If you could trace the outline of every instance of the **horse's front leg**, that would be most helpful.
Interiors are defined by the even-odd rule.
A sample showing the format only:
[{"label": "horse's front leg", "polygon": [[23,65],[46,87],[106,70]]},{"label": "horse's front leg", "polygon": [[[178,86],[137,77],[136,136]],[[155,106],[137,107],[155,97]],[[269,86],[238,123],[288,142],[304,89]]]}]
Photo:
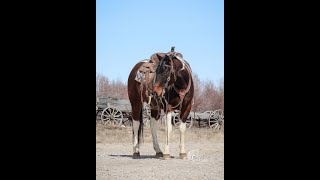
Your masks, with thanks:
[{"label": "horse's front leg", "polygon": [[191,109],[192,105],[191,103],[188,105],[183,106],[183,107],[180,114],[180,123],[181,123],[179,128],[180,130],[180,153],[179,155],[181,159],[187,159],[187,154],[185,150],[185,139],[186,125],[186,121]]},{"label": "horse's front leg", "polygon": [[153,142],[153,147],[156,152],[156,156],[158,157],[162,157],[163,155],[162,151],[160,149],[157,136],[157,120],[154,118],[152,116],[150,120],[151,130]]},{"label": "horse's front leg", "polygon": [[185,143],[184,145],[185,139],[186,123],[187,122],[182,122],[181,120],[180,129],[180,153],[179,155],[181,159],[185,159],[187,158],[187,154],[185,150]]},{"label": "horse's front leg", "polygon": [[172,125],[171,120],[172,116],[171,113],[173,112],[168,112],[166,115],[166,122],[165,137],[166,135],[165,140],[165,146],[163,155],[163,159],[170,159],[170,153],[169,146],[170,134],[172,130]]}]

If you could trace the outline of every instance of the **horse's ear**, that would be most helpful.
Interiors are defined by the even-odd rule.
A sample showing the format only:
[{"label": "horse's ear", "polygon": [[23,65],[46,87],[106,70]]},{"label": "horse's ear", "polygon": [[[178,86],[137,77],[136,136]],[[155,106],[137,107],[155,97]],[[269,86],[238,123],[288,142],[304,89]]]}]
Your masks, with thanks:
[{"label": "horse's ear", "polygon": [[168,60],[169,58],[170,57],[166,54],[164,54],[164,56],[163,60]]},{"label": "horse's ear", "polygon": [[157,53],[157,57],[161,63],[161,61],[167,61],[169,57],[167,54],[163,54],[163,56],[161,56],[158,54]]},{"label": "horse's ear", "polygon": [[161,61],[163,57],[161,56],[157,53],[156,55],[159,61]]}]

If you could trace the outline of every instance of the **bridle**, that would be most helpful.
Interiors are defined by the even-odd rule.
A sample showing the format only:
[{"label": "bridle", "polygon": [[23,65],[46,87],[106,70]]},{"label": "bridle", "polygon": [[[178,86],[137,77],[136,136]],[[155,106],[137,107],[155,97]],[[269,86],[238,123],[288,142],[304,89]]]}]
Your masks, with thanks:
[{"label": "bridle", "polygon": [[[170,68],[170,70],[167,77],[165,82],[162,87],[162,93],[160,97],[159,98],[155,93],[154,96],[158,97],[158,98],[162,104],[163,106],[161,99],[164,99],[167,107],[169,100],[169,93],[165,99],[165,91],[168,91],[168,94],[172,88],[179,94],[180,100],[180,102],[175,106],[171,108],[175,108],[179,106],[180,106],[179,109],[181,112],[182,105],[183,99],[184,101],[185,96],[189,91],[191,86],[192,76],[191,70],[190,67],[185,65],[185,61],[182,59],[177,58],[174,54],[170,54],[169,57],[170,61],[170,65],[166,65],[166,64],[163,65]],[[175,85],[175,83],[177,79],[176,75],[174,72],[173,62],[173,58],[179,59],[183,66],[178,72],[182,70],[187,70],[188,74],[189,74],[189,78],[188,82],[187,89],[183,90],[180,92]],[[165,63],[163,61],[165,57],[165,55],[160,61],[158,68],[164,64],[161,63]],[[169,83],[171,79],[171,75],[173,75],[174,79],[173,83],[169,85]],[[154,80],[155,81],[157,74],[156,72]],[[158,101],[157,99],[157,103],[158,105]],[[167,108],[166,111],[168,110]]]}]

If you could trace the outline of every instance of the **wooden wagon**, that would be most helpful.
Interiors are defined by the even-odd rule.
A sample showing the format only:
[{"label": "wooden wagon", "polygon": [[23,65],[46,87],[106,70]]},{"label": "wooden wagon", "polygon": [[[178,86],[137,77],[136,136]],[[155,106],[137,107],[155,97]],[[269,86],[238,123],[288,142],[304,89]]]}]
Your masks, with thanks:
[{"label": "wooden wagon", "polygon": [[[97,115],[96,121],[101,121],[101,123],[107,126],[126,126],[124,127],[132,126],[131,109],[131,105],[128,99],[119,99],[108,97],[97,98],[96,105],[96,117]],[[197,112],[190,112],[186,122],[187,124],[187,129],[193,126],[198,127],[203,127],[210,128],[218,130],[224,130],[224,117],[223,110],[219,109],[213,111]],[[145,126],[150,126],[150,109],[148,105],[144,102],[143,111],[143,121]],[[172,114],[172,124],[175,126],[179,126],[180,123],[179,118],[179,111],[175,110]],[[162,111],[161,116],[161,123],[164,123],[164,114]]]},{"label": "wooden wagon", "polygon": [[[125,99],[120,99],[108,97],[101,97],[96,99],[96,122],[101,121],[101,123],[107,126],[132,126],[131,109],[131,105],[129,100]],[[147,127],[150,123],[149,124],[150,111],[147,106],[144,106],[143,113],[144,123]]]},{"label": "wooden wagon", "polygon": [[[187,124],[187,128],[189,128],[193,126],[201,128],[199,127],[202,127],[209,128],[217,130],[223,130],[224,128],[224,116],[223,111],[222,109],[218,109],[213,111],[197,112],[190,112],[186,122]],[[175,126],[178,126],[180,124],[179,119],[179,111],[174,111],[173,115],[172,122]]]}]

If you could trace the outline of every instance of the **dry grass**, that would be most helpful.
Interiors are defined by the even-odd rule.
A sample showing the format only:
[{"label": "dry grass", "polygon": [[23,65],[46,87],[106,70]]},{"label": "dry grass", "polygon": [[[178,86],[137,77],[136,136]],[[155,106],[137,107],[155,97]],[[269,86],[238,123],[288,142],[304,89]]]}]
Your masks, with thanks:
[{"label": "dry grass", "polygon": [[[96,131],[96,143],[104,143],[108,144],[113,143],[132,143],[132,128],[105,127],[101,124],[97,124]],[[206,143],[215,142],[224,142],[224,132],[217,132],[211,129],[201,128],[191,128],[186,130],[186,136],[185,138],[186,142],[202,142]],[[173,129],[170,140],[172,142],[179,143],[180,139],[180,133],[179,128],[173,126]],[[148,143],[152,142],[151,129],[152,128],[144,127],[144,143]],[[159,142],[164,142],[165,136],[165,130],[163,125],[159,124],[158,129],[158,136]]]}]

